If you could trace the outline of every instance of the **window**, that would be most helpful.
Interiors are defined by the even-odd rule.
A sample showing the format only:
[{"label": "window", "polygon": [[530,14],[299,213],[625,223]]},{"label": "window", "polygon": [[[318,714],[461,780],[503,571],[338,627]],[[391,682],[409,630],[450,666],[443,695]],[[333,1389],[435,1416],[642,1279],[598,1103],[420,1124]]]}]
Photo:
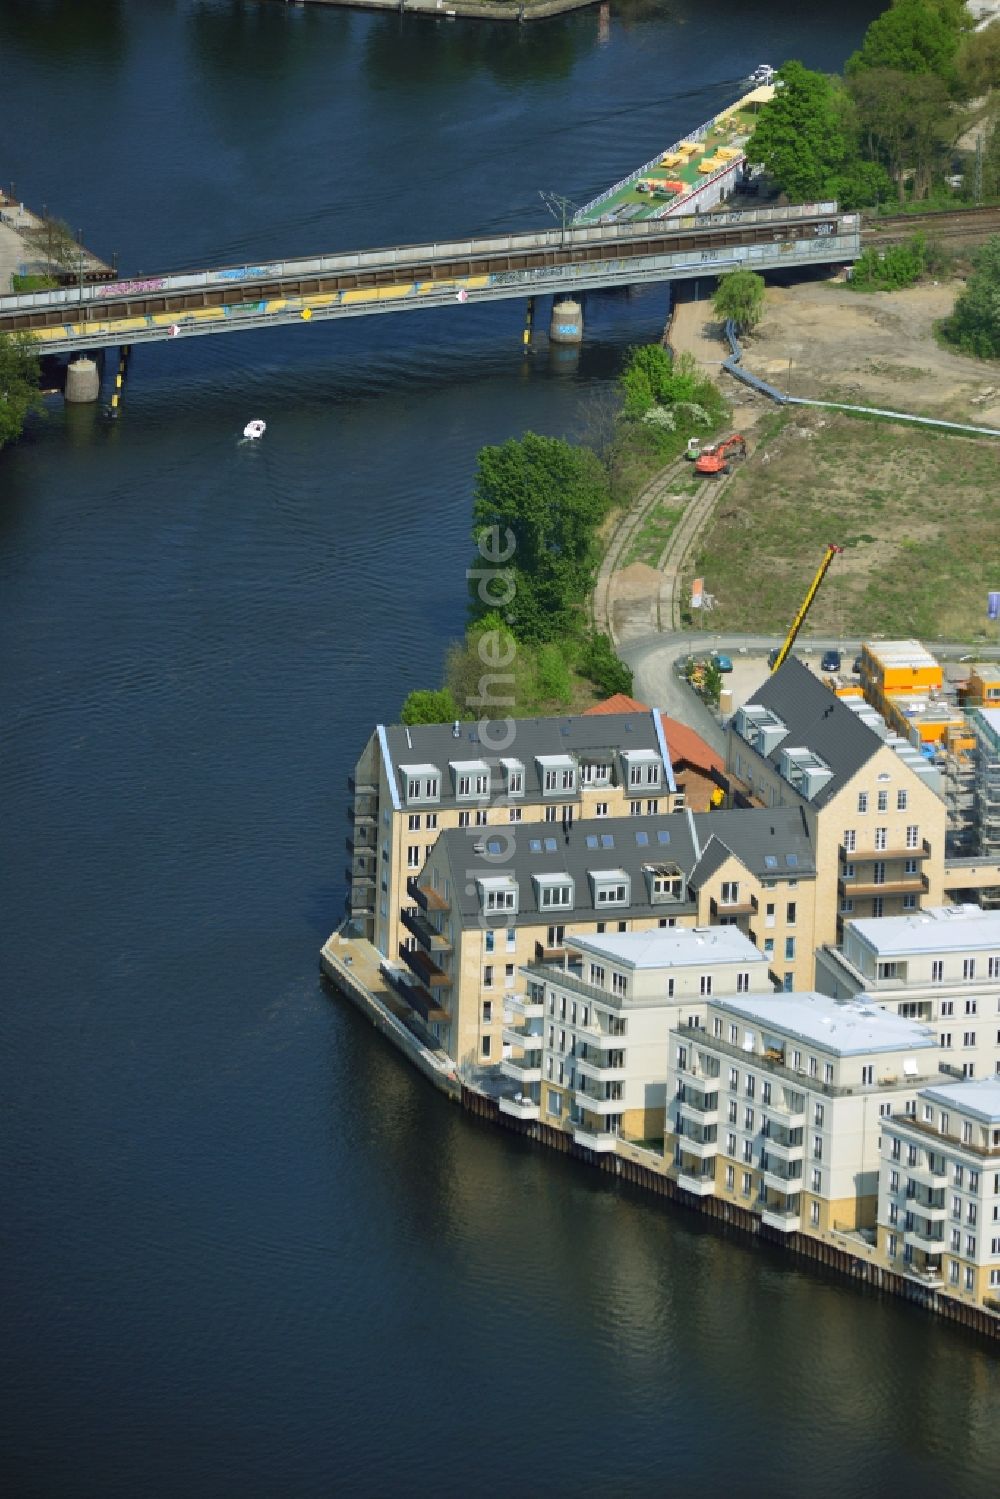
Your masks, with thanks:
[{"label": "window", "polygon": [[875,831],[875,837],[874,846],[876,851],[883,851],[888,848],[887,833],[887,828],[883,827],[877,827]]},{"label": "window", "polygon": [[410,814],[408,817],[408,827],[409,831],[415,831],[420,829],[420,814]]},{"label": "window", "polygon": [[468,828],[470,825],[470,813],[467,811],[460,811],[458,815],[458,824],[459,828]]},{"label": "window", "polygon": [[906,847],[913,850],[919,846],[919,829],[918,825],[908,825],[906,829]]},{"label": "window", "polygon": [[988,958],[988,978],[994,978],[1000,977],[1000,956],[992,956]]},{"label": "window", "polygon": [[815,1126],[822,1127],[824,1120],[824,1105],[820,1103],[814,1103],[813,1118]]},{"label": "window", "polygon": [[626,904],[628,899],[628,882],[623,880],[618,882],[595,881],[596,905],[619,904]]},{"label": "window", "polygon": [[812,1153],[815,1160],[822,1160],[823,1154],[823,1140],[821,1135],[814,1135],[813,1142],[813,1149]]},{"label": "window", "polygon": [[897,1192],[899,1188],[900,1177],[899,1176],[899,1172],[894,1169],[890,1171],[889,1178],[889,1189],[893,1192]]},{"label": "window", "polygon": [[796,902],[788,902],[786,908],[786,925],[796,925],[797,906]]},{"label": "window", "polygon": [[607,817],[609,805],[607,802],[598,802],[595,807],[595,815],[598,817]]},{"label": "window", "polygon": [[709,974],[704,974],[700,976],[700,994],[703,996],[710,996],[712,993],[712,976]]},{"label": "window", "polygon": [[481,1042],[481,1050],[483,1058],[490,1058],[492,1047],[492,1038],[488,1035],[483,1035]]},{"label": "window", "polygon": [[879,896],[872,899],[872,917],[877,919],[883,917],[884,907],[883,897]]},{"label": "window", "polygon": [[880,812],[886,812],[888,809],[888,798],[889,794],[887,789],[882,789],[877,792],[877,810]]},{"label": "window", "polygon": [[478,809],[475,814],[475,823],[477,827],[487,826],[488,814],[486,809]]},{"label": "window", "polygon": [[774,950],[774,937],[769,937],[764,939],[764,945],[763,949],[765,956],[773,956]]},{"label": "window", "polygon": [[632,800],[629,805],[630,807],[630,815],[637,816],[642,816],[642,802],[638,800]]},{"label": "window", "polygon": [[826,1062],[824,1065],[824,1082],[829,1085],[833,1085],[834,1075],[833,1063]]},{"label": "window", "polygon": [[954,1013],[954,1002],[951,1000],[942,1001],[941,1008],[941,1017],[951,1017]]},{"label": "window", "polygon": [[483,1002],[482,1015],[482,1021],[485,1026],[492,1022],[492,1000],[487,1000]]},{"label": "window", "polygon": [[571,883],[539,883],[540,909],[559,908],[570,908],[573,903],[573,887]]},{"label": "window", "polygon": [[508,810],[508,814],[509,822],[514,823],[518,823],[522,821],[522,808],[518,807],[510,807]]},{"label": "window", "polygon": [[749,972],[741,972],[737,974],[737,993],[744,993],[749,992],[750,982],[750,976]]},{"label": "window", "polygon": [[906,810],[908,801],[908,792],[904,789],[897,790],[896,803],[896,807],[897,811],[901,811]]},{"label": "window", "polygon": [[612,993],[623,997],[627,996],[628,988],[628,981],[624,974],[612,971]]},{"label": "window", "polygon": [[734,1125],[737,1123],[738,1115],[738,1105],[735,1099],[730,1099],[727,1114],[728,1122]]},{"label": "window", "polygon": [[862,814],[867,813],[868,809],[868,793],[864,791],[858,793],[857,804],[857,811]]},{"label": "window", "polygon": [[742,1187],[743,1195],[750,1196],[752,1189],[752,1174],[749,1172],[743,1172],[742,1177]]},{"label": "window", "polygon": [[898,1236],[890,1233],[887,1237],[887,1252],[890,1258],[894,1258],[897,1254],[898,1242]]},{"label": "window", "polygon": [[946,1049],[950,1048],[952,1044],[952,1032],[940,1032],[939,1039],[940,1047]]},{"label": "window", "polygon": [[547,1097],[547,1112],[551,1115],[557,1117],[562,1113],[562,1100],[561,1095],[549,1089]]},{"label": "window", "polygon": [[744,1125],[745,1129],[752,1132],[754,1129],[754,1110],[748,1106],[745,1110]]},{"label": "window", "polygon": [[507,791],[509,795],[517,795],[523,793],[523,770],[510,768],[508,772]]},{"label": "window", "polygon": [[856,831],[852,829],[845,829],[843,835],[843,846],[846,853],[855,852],[856,846]]},{"label": "window", "polygon": [[975,978],[976,966],[974,958],[965,958],[963,961],[963,979],[972,981]]},{"label": "window", "polygon": [[658,812],[658,799],[646,800],[645,809],[647,815],[656,815]]},{"label": "window", "polygon": [[818,1076],[818,1064],[816,1056],[809,1056],[809,1076],[814,1078]]},{"label": "window", "polygon": [[844,898],[840,904],[840,912],[845,915],[853,913],[854,909],[854,902],[852,898]]},{"label": "window", "polygon": [[493,986],[494,968],[492,964],[484,965],[483,974],[483,987],[489,988]]},{"label": "window", "polygon": [[931,978],[933,982],[943,982],[944,966],[943,959],[933,959],[931,965]]},{"label": "window", "polygon": [[739,901],[739,883],[735,881],[723,881],[721,888],[721,903],[725,905],[728,904],[737,904]]},{"label": "window", "polygon": [[505,964],[505,973],[504,975],[505,987],[510,988],[514,987],[515,981],[515,966],[512,962]]},{"label": "window", "polygon": [[782,988],[783,992],[790,993],[794,991],[794,974],[790,971],[783,974]]},{"label": "window", "polygon": [[727,1191],[733,1191],[735,1187],[735,1168],[731,1165],[726,1167],[725,1174],[725,1186]]},{"label": "window", "polygon": [[772,902],[767,902],[765,908],[765,926],[772,927],[775,925],[775,904]]},{"label": "window", "polygon": [[795,957],[795,937],[785,937],[785,961],[793,961]]},{"label": "window", "polygon": [[973,1031],[968,1031],[963,1034],[963,1046],[967,1048],[975,1047],[976,1043],[976,1033]]},{"label": "window", "polygon": [[818,1193],[822,1191],[822,1171],[818,1168],[811,1168],[811,1190]]},{"label": "window", "polygon": [[874,1081],[874,1066],[871,1064],[866,1064],[861,1067],[862,1085],[871,1085]]},{"label": "window", "polygon": [[917,909],[917,902],[915,894],[904,894],[903,899],[903,911],[909,911]]},{"label": "window", "polygon": [[742,1153],[743,1160],[748,1163],[752,1162],[753,1158],[754,1149],[752,1140],[748,1139],[743,1142]]},{"label": "window", "polygon": [[726,1155],[735,1156],[737,1146],[737,1142],[735,1133],[727,1132],[726,1139]]}]

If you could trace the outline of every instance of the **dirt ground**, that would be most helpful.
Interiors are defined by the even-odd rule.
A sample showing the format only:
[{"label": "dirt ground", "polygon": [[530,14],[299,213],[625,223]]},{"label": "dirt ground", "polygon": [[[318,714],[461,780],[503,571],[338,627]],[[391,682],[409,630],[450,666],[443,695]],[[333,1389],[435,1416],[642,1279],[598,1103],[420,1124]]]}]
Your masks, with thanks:
[{"label": "dirt ground", "polygon": [[[764,320],[756,333],[744,341],[744,358],[747,368],[793,395],[848,401],[1000,428],[1000,367],[946,351],[934,340],[934,325],[949,313],[962,283],[953,280],[892,293],[858,294],[839,282],[809,282],[789,287],[768,287]],[[676,351],[688,351],[705,369],[718,369],[727,351],[709,301],[679,304],[670,335]],[[768,408],[755,401],[748,403],[734,380],[721,376],[727,393],[735,403],[734,422],[752,426],[758,413]]]}]

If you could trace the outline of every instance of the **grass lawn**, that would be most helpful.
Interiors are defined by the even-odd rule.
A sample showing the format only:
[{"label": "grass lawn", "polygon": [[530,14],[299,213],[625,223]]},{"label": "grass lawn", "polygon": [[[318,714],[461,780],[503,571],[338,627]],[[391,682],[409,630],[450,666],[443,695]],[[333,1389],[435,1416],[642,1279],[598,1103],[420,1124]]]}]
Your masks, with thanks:
[{"label": "grass lawn", "polygon": [[787,630],[830,541],[845,547],[844,555],[836,558],[809,615],[808,633],[979,641],[987,637],[986,592],[1000,583],[1000,528],[997,523],[999,444],[836,415],[819,419],[812,415],[773,419],[752,461],[735,476],[698,547],[688,574],[701,576],[718,601],[712,620],[714,629],[778,633]]}]

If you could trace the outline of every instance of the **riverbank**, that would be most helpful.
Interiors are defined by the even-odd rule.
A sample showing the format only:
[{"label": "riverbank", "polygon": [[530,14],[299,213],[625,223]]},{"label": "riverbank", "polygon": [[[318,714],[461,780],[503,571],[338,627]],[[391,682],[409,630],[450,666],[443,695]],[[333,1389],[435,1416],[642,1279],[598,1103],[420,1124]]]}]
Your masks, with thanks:
[{"label": "riverbank", "polygon": [[417,14],[448,20],[456,18],[511,22],[522,24],[601,4],[606,5],[607,0],[477,0],[430,0],[296,0],[300,4],[318,6],[395,12],[399,14]]}]

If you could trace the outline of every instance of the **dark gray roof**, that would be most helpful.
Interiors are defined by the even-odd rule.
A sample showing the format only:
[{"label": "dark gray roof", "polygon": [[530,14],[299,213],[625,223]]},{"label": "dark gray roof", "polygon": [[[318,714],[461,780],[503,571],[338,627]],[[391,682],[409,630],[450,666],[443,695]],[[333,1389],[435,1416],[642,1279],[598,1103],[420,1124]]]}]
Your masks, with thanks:
[{"label": "dark gray roof", "polygon": [[[556,822],[442,831],[431,856],[447,860],[453,908],[464,927],[482,921],[477,878],[511,875],[518,883],[518,912],[513,924],[524,925],[580,919],[581,911],[610,923],[626,917],[692,914],[696,904],[687,898],[689,882],[697,889],[731,852],[761,879],[811,878],[815,871],[812,849],[802,812],[796,808],[731,810],[694,815],[695,840],[692,836],[692,819],[684,812],[659,816],[578,821],[565,830]],[[631,903],[628,907],[594,906],[589,874],[623,869],[631,879]],[[539,912],[533,875],[567,874],[574,882],[575,908]],[[685,879],[684,901],[650,903],[644,869],[651,865],[677,867]]]},{"label": "dark gray roof", "polygon": [[[453,803],[455,799],[447,774],[449,762],[482,759],[494,763],[501,759],[514,759],[524,764],[525,798],[529,800],[542,797],[534,757],[563,755],[603,757],[613,762],[616,752],[650,749],[663,759],[657,729],[658,713],[646,711],[622,714],[573,715],[515,720],[513,737],[510,746],[500,749],[481,743],[478,720],[460,722],[457,737],[451,724],[390,726],[383,731],[396,774],[400,765],[429,764],[442,771],[441,804]],[[495,745],[501,738],[501,721],[491,721],[489,733]],[[656,788],[637,788],[636,795],[656,795]],[[661,781],[660,794],[667,792],[670,772],[666,782]]]},{"label": "dark gray roof", "polygon": [[810,750],[822,759],[834,774],[811,799],[812,806],[822,806],[838,793],[884,745],[883,740],[795,656],[789,656],[779,670],[771,675],[746,705],[765,707],[789,729],[787,735],[767,758],[777,769],[782,748],[804,748]]}]

